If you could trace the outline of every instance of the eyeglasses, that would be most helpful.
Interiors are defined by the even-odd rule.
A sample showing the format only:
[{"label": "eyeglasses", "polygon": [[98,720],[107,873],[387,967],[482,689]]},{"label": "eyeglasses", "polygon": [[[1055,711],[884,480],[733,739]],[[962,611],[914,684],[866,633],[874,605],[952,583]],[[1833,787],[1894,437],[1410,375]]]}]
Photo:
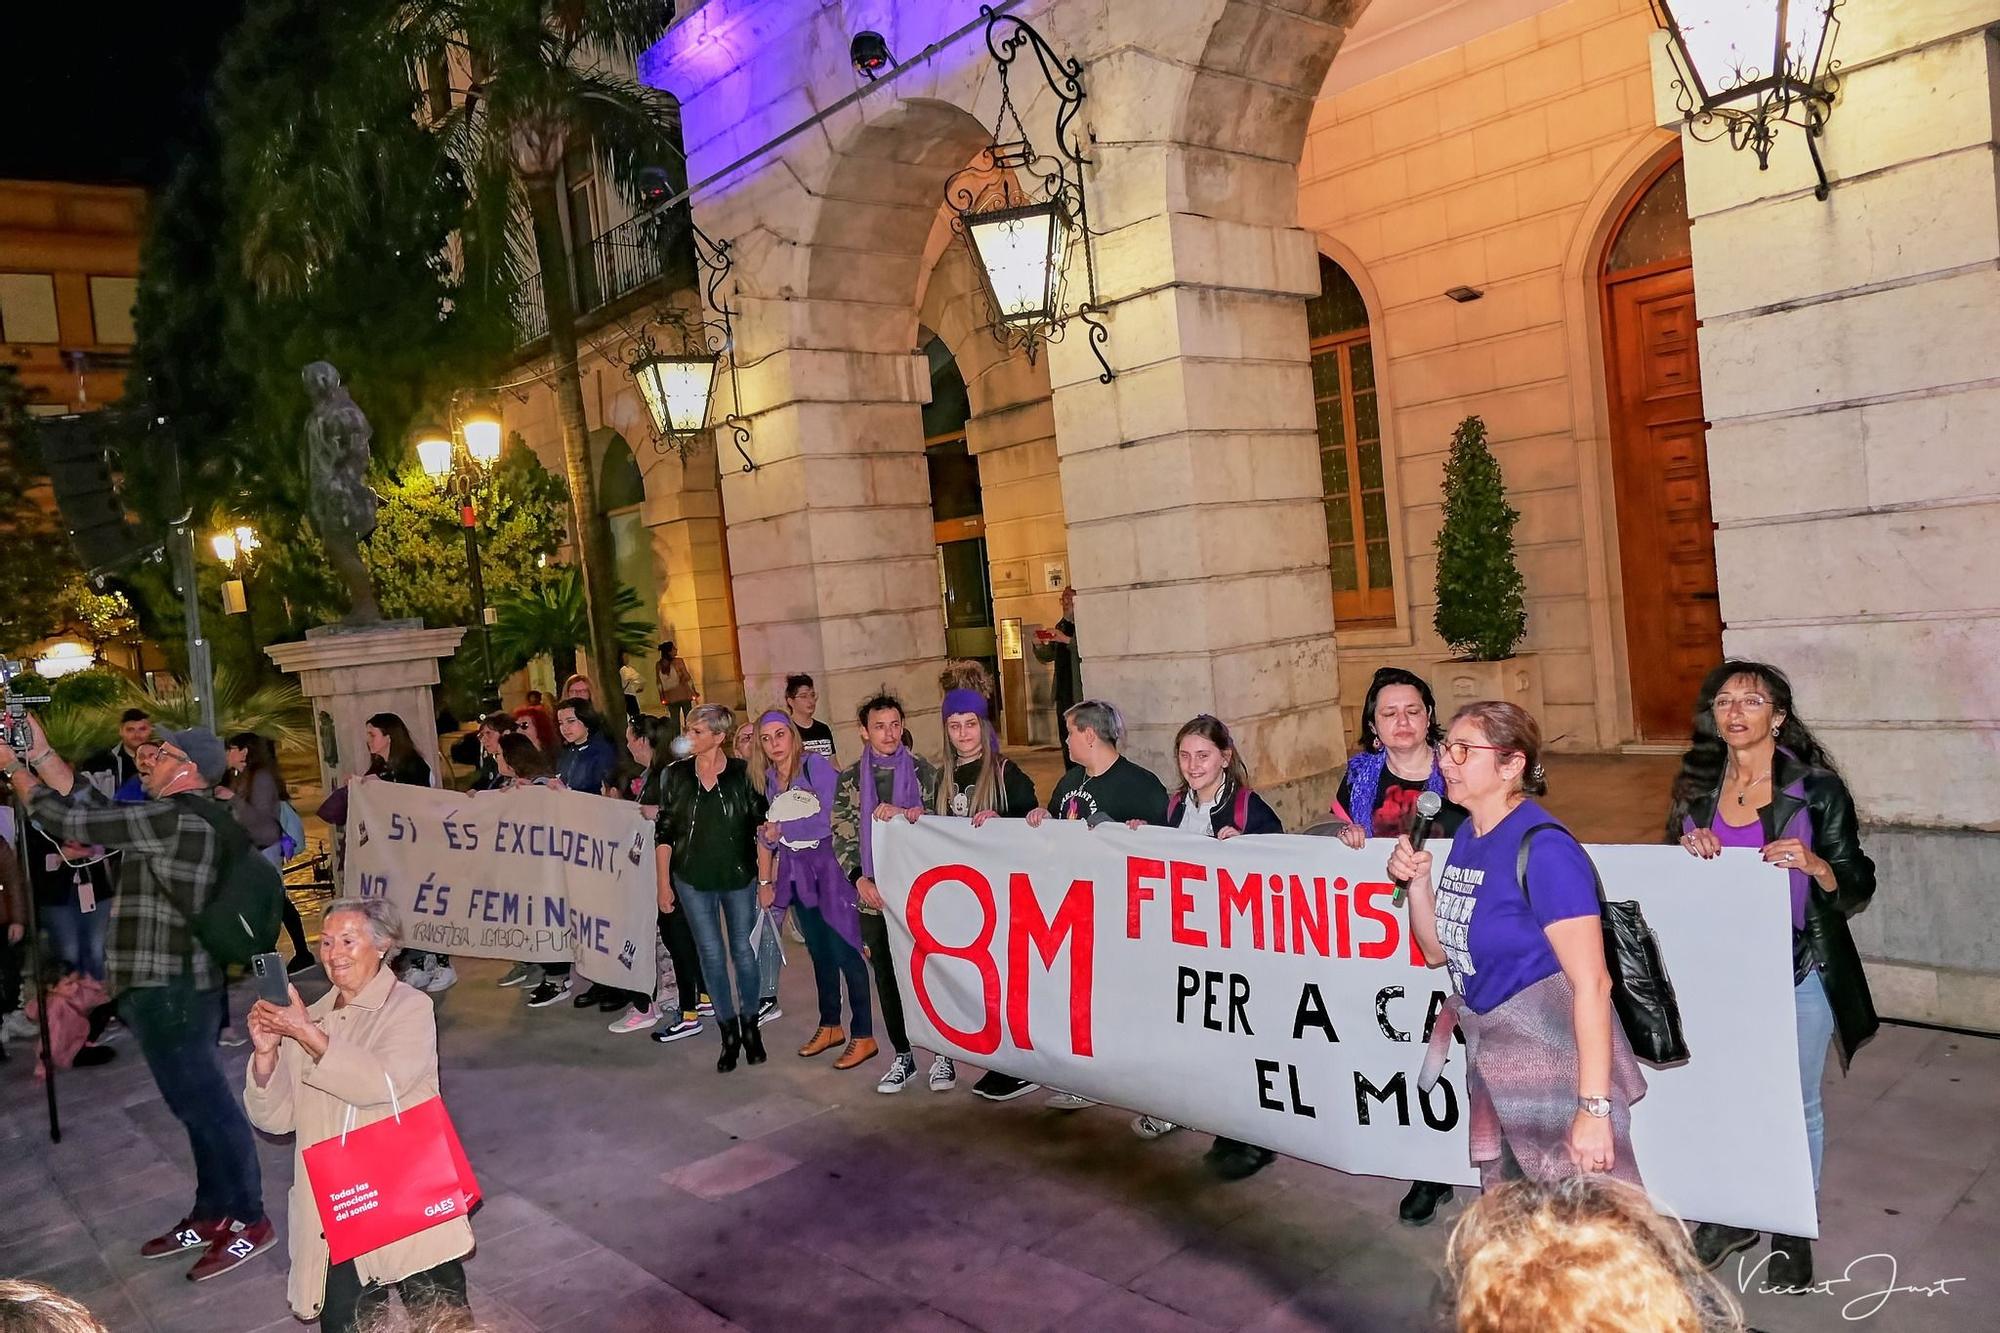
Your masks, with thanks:
[{"label": "eyeglasses", "polygon": [[1742,696],[1729,696],[1719,695],[1714,698],[1712,704],[1712,711],[1717,714],[1721,714],[1739,706],[1745,712],[1758,712],[1770,706],[1771,701],[1762,695],[1750,694]]},{"label": "eyeglasses", "polygon": [[1447,741],[1442,744],[1441,751],[1453,764],[1463,766],[1467,761],[1471,751],[1478,750],[1505,754],[1517,752],[1508,747],[1474,744],[1461,741]]}]

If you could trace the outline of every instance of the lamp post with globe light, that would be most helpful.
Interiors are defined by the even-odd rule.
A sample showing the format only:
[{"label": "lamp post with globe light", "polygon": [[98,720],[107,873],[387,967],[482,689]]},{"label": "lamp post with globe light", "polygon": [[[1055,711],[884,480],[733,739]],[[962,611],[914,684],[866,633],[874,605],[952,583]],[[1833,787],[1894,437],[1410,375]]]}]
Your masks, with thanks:
[{"label": "lamp post with globe light", "polygon": [[486,408],[474,408],[457,414],[457,431],[430,425],[417,431],[416,449],[423,472],[456,501],[465,542],[472,600],[480,637],[482,677],[485,695],[481,703],[498,696],[490,642],[490,609],[486,604],[477,527],[476,495],[479,487],[490,477],[503,448],[503,426],[498,413]]}]

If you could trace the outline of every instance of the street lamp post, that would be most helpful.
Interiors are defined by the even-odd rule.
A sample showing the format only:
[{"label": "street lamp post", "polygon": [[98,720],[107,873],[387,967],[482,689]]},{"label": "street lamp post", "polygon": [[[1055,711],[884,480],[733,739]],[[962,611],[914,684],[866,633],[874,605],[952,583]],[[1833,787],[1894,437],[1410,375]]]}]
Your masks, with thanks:
[{"label": "street lamp post", "polygon": [[498,415],[484,409],[473,409],[460,416],[456,442],[449,431],[433,427],[420,431],[416,446],[422,470],[456,500],[465,543],[472,601],[480,638],[482,675],[487,699],[497,696],[477,528],[476,493],[478,485],[488,477],[502,450],[502,424]]}]

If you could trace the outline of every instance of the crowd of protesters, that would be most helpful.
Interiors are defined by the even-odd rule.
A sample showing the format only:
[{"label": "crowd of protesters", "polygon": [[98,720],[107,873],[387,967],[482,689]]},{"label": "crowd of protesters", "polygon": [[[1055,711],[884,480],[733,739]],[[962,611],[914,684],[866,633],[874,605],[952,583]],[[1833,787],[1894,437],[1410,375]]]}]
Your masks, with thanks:
[{"label": "crowd of protesters", "polygon": [[[1204,713],[1178,728],[1173,786],[1123,752],[1128,727],[1116,704],[1080,695],[1073,619],[1042,647],[1062,678],[1065,770],[1046,798],[1000,743],[994,681],[979,662],[952,661],[938,681],[939,746],[913,749],[903,700],[884,690],[857,705],[848,764],[810,674],[787,676],[781,701],[749,717],[703,697],[671,642],[661,644],[654,678],[663,713],[644,712],[639,673],[621,671],[623,725],[607,723],[584,676],[569,677],[551,708],[536,690],[514,711],[489,710],[466,743],[471,791],[572,791],[634,802],[656,830],[658,993],[575,986],[568,963],[514,964],[497,979],[539,1010],[561,1002],[613,1016],[609,1031],[673,1043],[717,1028],[719,1073],[768,1062],[763,1027],[780,1017],[781,924],[788,918],[812,968],[817,1012],[795,1055],[851,1072],[889,1051],[875,1090],[901,1094],[919,1075],[877,880],[877,831],[888,822],[929,817],[1156,826],[1215,840],[1284,832],[1226,721]],[[1630,1116],[1647,1083],[1612,1009],[1595,870],[1579,841],[1539,802],[1548,789],[1538,720],[1513,704],[1479,701],[1442,717],[1422,676],[1385,667],[1362,700],[1360,733],[1327,817],[1309,830],[1355,847],[1393,838],[1386,873],[1408,889],[1411,927],[1426,962],[1445,969],[1451,995],[1439,1027],[1470,1034],[1469,1149],[1487,1198],[1453,1244],[1452,1275],[1464,1300],[1488,1301],[1497,1260],[1587,1216],[1626,1234],[1663,1288],[1708,1309],[1701,1272],[1760,1239],[1747,1229],[1701,1223],[1688,1244],[1653,1225],[1631,1148]],[[72,770],[39,739],[25,754],[0,745],[0,766],[33,817],[29,828],[0,827],[0,956],[13,959],[32,892],[58,980],[97,988],[74,1063],[88,1065],[114,1012],[128,1025],[195,1153],[195,1205],[141,1253],[154,1257],[200,1251],[190,1278],[222,1273],[274,1243],[241,1099],[224,1088],[214,1046],[229,1027],[226,976],[196,947],[176,902],[213,881],[230,838],[280,865],[297,849],[296,816],[268,738],[189,731],[156,737],[144,714],[129,714],[118,745]],[[1875,888],[1848,792],[1775,666],[1726,661],[1702,685],[1666,834],[1696,859],[1747,846],[1790,873],[1799,1069],[1816,1188],[1826,1137],[1819,1088],[1829,1048],[1846,1064],[1877,1023],[1847,922]],[[411,992],[441,993],[458,979],[450,957],[406,951],[397,975],[398,922],[361,903],[314,950],[288,902],[292,971],[338,957],[337,999],[251,1011],[250,1119],[272,1129],[307,1128],[297,1052],[324,1048],[328,1015],[349,1003],[408,1011]],[[448,1306],[464,1305],[457,1233],[391,1262],[326,1266],[324,1251],[295,1256],[294,1308],[346,1321],[391,1283]],[[365,780],[432,786],[438,780],[400,716],[367,719]],[[1217,1137],[1204,1160],[1217,1177],[1240,1181],[1274,1160],[1269,1148]],[[1811,1283],[1810,1244],[1774,1235],[1769,1277],[1785,1286]],[[1417,1181],[1398,1206],[1403,1223],[1425,1225],[1454,1197],[1449,1184]],[[379,1110],[360,1086],[319,1083],[312,1133],[325,1133],[346,1099]],[[971,1088],[986,1101],[1009,1102],[1037,1085],[990,1069]],[[954,1055],[934,1050],[923,1083],[940,1095],[958,1086]],[[1425,793],[1441,798],[1429,847],[1410,837]],[[1179,1127],[1139,1106],[1131,1128],[1151,1140]],[[435,1027],[428,1034],[415,1079],[436,1086]],[[19,1002],[19,977],[0,967],[0,1009]],[[1051,1088],[1048,1105],[1075,1111],[1095,1102]],[[339,824],[346,806],[337,790],[320,813]],[[226,827],[207,817],[214,801],[236,816]]]}]

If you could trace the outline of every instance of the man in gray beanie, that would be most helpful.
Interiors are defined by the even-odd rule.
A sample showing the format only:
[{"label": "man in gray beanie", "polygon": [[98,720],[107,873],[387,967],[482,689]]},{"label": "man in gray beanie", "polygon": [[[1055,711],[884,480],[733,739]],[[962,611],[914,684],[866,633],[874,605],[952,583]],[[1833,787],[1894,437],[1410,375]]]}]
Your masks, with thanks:
[{"label": "man in gray beanie", "polygon": [[112,899],[105,979],[121,1017],[134,1034],[167,1106],[186,1127],[198,1179],[193,1207],[177,1225],[141,1246],[141,1257],[162,1258],[199,1250],[187,1277],[197,1282],[228,1271],[275,1244],[275,1230],[263,1207],[261,1173],[248,1120],[218,1061],[215,1040],[225,1012],[225,975],[194,938],[190,920],[214,898],[225,867],[234,822],[209,792],[226,770],[226,751],[213,732],[199,728],[169,733],[139,763],[145,801],[120,804],[87,782],[78,783],[69,764],[52,751],[38,723],[31,720],[30,744],[25,755],[0,742],[0,774],[20,797],[37,823],[54,839],[101,845],[124,853],[117,894]]}]

